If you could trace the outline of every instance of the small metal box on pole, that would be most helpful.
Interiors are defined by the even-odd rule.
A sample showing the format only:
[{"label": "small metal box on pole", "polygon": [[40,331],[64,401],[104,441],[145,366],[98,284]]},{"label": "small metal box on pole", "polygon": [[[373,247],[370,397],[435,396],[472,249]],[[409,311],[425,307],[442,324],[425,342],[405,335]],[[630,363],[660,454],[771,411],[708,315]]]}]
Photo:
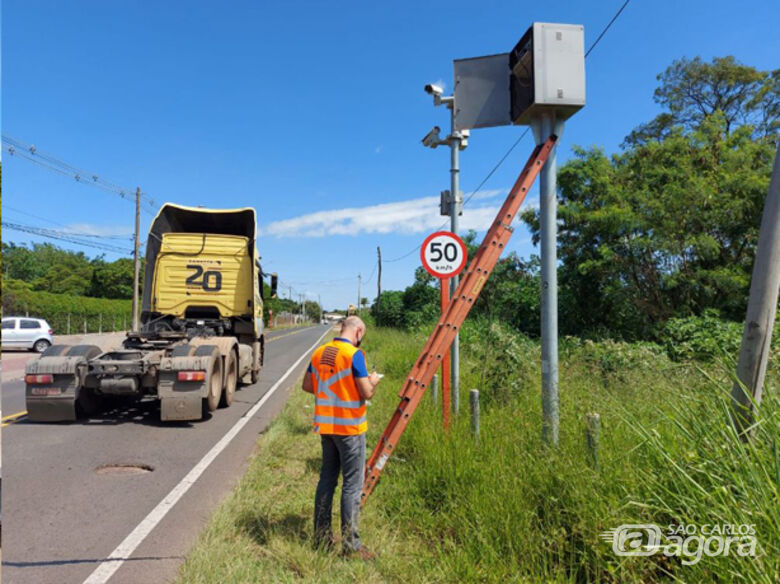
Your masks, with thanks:
[{"label": "small metal box on pole", "polygon": [[508,63],[511,73],[509,83],[512,124],[528,125],[543,114],[552,114],[558,120],[565,120],[585,105],[584,32],[584,26],[536,22],[532,25],[510,53]]}]

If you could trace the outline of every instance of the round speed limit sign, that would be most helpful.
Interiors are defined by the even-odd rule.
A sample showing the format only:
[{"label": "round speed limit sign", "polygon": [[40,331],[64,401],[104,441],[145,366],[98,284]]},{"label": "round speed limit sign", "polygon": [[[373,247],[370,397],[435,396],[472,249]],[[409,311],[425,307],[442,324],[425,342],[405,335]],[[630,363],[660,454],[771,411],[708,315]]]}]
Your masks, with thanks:
[{"label": "round speed limit sign", "polygon": [[467,259],[467,249],[463,241],[456,235],[447,231],[440,231],[427,236],[421,248],[421,260],[425,269],[436,278],[447,279],[459,274],[465,267]]}]

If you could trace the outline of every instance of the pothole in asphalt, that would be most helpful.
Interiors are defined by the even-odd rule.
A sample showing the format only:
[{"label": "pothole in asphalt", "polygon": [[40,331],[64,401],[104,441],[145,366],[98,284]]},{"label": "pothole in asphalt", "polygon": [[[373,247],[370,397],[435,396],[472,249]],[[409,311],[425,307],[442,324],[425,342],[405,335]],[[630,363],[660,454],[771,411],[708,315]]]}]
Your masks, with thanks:
[{"label": "pothole in asphalt", "polygon": [[96,474],[103,475],[133,475],[150,473],[154,471],[153,467],[145,464],[127,463],[115,463],[98,466],[95,470]]}]

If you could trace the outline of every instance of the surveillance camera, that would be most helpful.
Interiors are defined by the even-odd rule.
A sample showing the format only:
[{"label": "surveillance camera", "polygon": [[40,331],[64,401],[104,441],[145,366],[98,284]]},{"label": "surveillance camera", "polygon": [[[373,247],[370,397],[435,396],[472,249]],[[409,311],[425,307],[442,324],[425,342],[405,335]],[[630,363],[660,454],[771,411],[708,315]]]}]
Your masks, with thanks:
[{"label": "surveillance camera", "polygon": [[439,135],[441,130],[438,126],[434,126],[434,127],[422,140],[422,144],[427,147],[436,148],[439,144],[440,139]]},{"label": "surveillance camera", "polygon": [[441,96],[443,92],[443,88],[441,86],[434,84],[426,84],[423,89],[429,94],[435,96]]}]

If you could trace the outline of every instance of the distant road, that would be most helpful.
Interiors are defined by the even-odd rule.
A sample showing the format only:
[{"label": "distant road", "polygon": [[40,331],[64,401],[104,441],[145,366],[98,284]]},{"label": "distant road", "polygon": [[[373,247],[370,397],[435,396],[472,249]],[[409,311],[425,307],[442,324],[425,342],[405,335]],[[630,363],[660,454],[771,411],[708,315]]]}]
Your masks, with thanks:
[{"label": "distant road", "polygon": [[[146,401],[73,423],[37,424],[23,418],[3,428],[3,584],[32,583],[83,584],[98,567],[104,574],[116,569],[106,580],[91,580],[116,584],[162,583],[172,580],[185,556],[218,503],[227,495],[243,472],[257,437],[282,409],[318,341],[330,331],[330,327],[321,325],[269,333],[265,363],[259,383],[241,388],[230,408],[216,410],[210,419],[192,423],[161,424],[156,401]],[[203,471],[185,494],[158,521],[140,543],[134,535],[132,551],[119,562],[105,562],[111,553],[132,534],[146,533],[139,525],[177,487],[180,491],[183,477],[191,477],[193,469]],[[22,379],[3,384],[3,414],[19,410],[18,395],[23,400]],[[96,473],[97,468],[110,464],[149,465],[154,471]],[[237,425],[245,424],[204,470],[204,456],[219,450],[220,441]],[[248,419],[241,418],[263,399],[262,406]],[[277,390],[265,396],[276,383]]]}]

